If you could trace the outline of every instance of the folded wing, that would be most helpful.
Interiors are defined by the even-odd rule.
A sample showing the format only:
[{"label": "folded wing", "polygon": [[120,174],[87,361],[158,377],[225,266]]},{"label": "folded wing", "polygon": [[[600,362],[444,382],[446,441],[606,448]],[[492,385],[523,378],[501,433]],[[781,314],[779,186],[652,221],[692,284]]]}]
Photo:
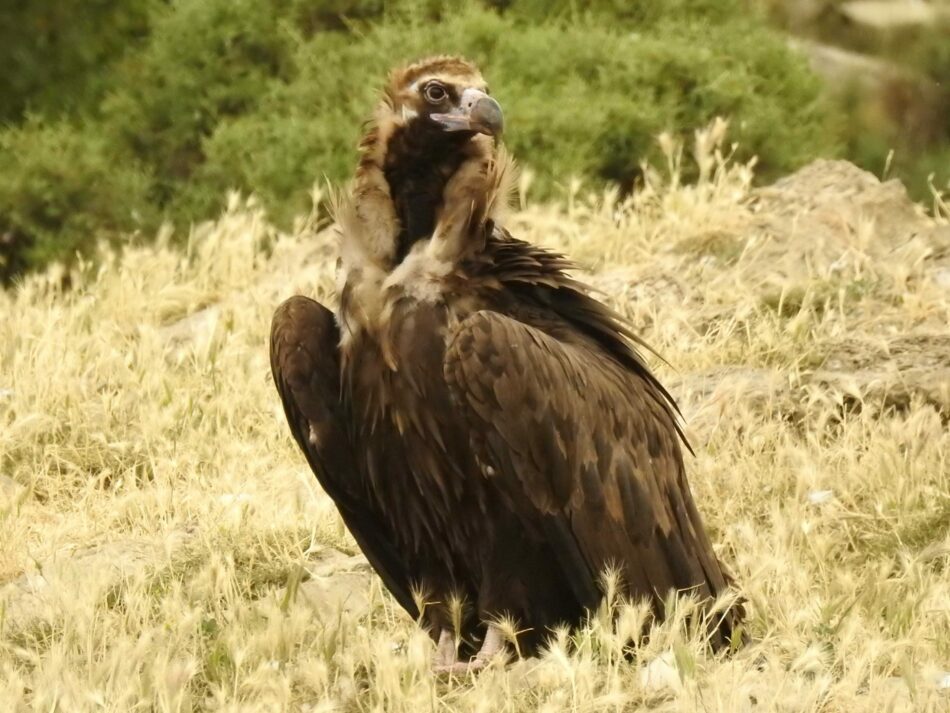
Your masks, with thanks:
[{"label": "folded wing", "polygon": [[[659,609],[670,590],[695,592],[701,599],[718,596],[727,588],[727,578],[712,549],[686,481],[677,428],[671,408],[655,380],[643,377],[604,351],[595,340],[560,341],[541,330],[495,312],[480,311],[464,320],[450,337],[444,363],[445,378],[470,427],[474,446],[487,474],[523,508],[525,517],[554,515],[560,527],[551,535],[558,542],[560,565],[571,578],[586,578],[592,585],[607,566],[619,567],[630,594],[650,598]],[[737,608],[720,623],[718,634],[728,641],[733,624],[742,611]]]},{"label": "folded wing", "polygon": [[385,519],[373,509],[364,480],[356,466],[352,444],[340,414],[340,367],[338,351],[339,332],[331,312],[315,301],[299,296],[288,299],[277,309],[272,322],[270,352],[272,373],[294,438],[306,457],[321,486],[334,501],[347,527],[369,561],[400,605],[415,619],[419,614],[411,593],[409,577],[393,545],[395,538],[387,529]]}]

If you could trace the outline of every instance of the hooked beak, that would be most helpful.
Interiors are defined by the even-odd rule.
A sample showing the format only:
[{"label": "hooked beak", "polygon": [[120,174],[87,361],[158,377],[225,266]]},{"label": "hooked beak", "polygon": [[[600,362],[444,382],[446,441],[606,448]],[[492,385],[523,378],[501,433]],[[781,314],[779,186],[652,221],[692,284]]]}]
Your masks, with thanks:
[{"label": "hooked beak", "polygon": [[448,113],[431,114],[430,118],[441,126],[446,132],[465,131],[472,131],[498,137],[502,132],[504,127],[504,120],[502,110],[497,101],[485,93],[476,89],[470,88],[463,91],[458,106]]}]

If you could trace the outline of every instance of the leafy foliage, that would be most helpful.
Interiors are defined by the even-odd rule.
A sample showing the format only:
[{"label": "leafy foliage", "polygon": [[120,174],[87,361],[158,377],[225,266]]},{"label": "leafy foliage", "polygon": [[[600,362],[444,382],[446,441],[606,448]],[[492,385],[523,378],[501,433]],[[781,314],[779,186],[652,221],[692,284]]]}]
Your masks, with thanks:
[{"label": "leafy foliage", "polygon": [[201,172],[218,194],[231,185],[260,193],[282,221],[305,206],[309,186],[315,178],[344,179],[351,169],[361,122],[389,65],[433,53],[462,53],[478,62],[506,111],[510,130],[506,140],[513,152],[538,173],[537,189],[543,197],[557,192],[557,185],[574,176],[631,185],[644,158],[656,158],[655,136],[662,131],[688,132],[719,113],[736,117],[736,137],[745,152],[762,156],[764,176],[771,177],[818,155],[834,153],[836,146],[814,79],[783,45],[751,20],[716,25],[668,20],[655,23],[649,32],[620,32],[595,16],[569,23],[558,21],[522,24],[521,19],[534,17],[515,4],[506,15],[480,8],[454,13],[434,23],[402,18],[370,25],[358,43],[342,33],[321,33],[298,46],[295,80],[276,85],[257,111],[222,121],[205,144],[208,160]]},{"label": "leafy foliage", "polygon": [[[27,244],[44,246],[8,260],[22,266],[69,255],[101,234],[136,228],[140,221],[172,220],[180,225],[214,216],[229,189],[256,193],[277,223],[287,226],[295,214],[307,209],[313,182],[345,180],[353,166],[357,136],[389,66],[434,53],[464,54],[480,64],[506,111],[510,131],[506,141],[520,160],[536,171],[536,196],[551,197],[571,178],[633,186],[642,160],[656,157],[655,136],[661,132],[687,133],[719,114],[733,118],[733,134],[745,154],[761,156],[761,174],[768,179],[813,157],[835,153],[837,143],[814,78],[756,16],[738,10],[742,0],[695,0],[589,3],[486,0],[478,4],[447,0],[265,0],[177,0],[149,6],[149,36],[110,65],[107,91],[94,93],[81,117],[47,118],[7,130],[20,153],[0,204],[0,231],[22,234]],[[56,158],[49,148],[54,139],[68,142],[72,165],[58,170],[77,177],[97,170],[95,184],[82,189],[100,201],[33,193],[29,186],[43,186]],[[140,218],[115,206],[133,206]]]},{"label": "leafy foliage", "polygon": [[101,98],[108,80],[108,72],[103,70],[129,50],[138,46],[138,42],[147,32],[149,11],[157,0],[125,0],[118,2],[103,0],[58,0],[54,2],[6,2],[0,15],[0,92],[0,121],[20,121],[27,111],[59,114],[90,108]]},{"label": "leafy foliage", "polygon": [[[285,79],[289,71],[288,37],[279,20],[279,4],[252,0],[178,0],[170,11],[154,19],[151,40],[143,50],[123,63],[117,74],[115,89],[103,105],[103,129],[131,154],[154,168],[153,198],[163,207],[179,202],[194,188],[189,179],[205,159],[202,142],[222,120],[254,111],[269,82]],[[190,211],[184,218],[208,217]]]},{"label": "leafy foliage", "polygon": [[107,138],[90,129],[77,128],[69,124],[48,124],[32,119],[23,126],[0,133],[0,203],[0,214],[7,226],[0,234],[0,277],[10,277],[28,265],[41,265],[55,259],[72,257],[77,251],[88,253],[97,236],[113,237],[156,222],[147,196],[150,182],[147,172],[115,150]]}]

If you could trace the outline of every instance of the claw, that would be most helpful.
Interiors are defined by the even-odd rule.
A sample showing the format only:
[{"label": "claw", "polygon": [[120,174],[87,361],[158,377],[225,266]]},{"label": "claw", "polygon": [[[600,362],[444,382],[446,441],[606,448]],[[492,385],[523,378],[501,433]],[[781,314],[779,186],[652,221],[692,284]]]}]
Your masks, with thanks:
[{"label": "claw", "polygon": [[454,636],[450,631],[442,628],[433,661],[433,671],[437,672],[446,667],[450,667],[457,664],[457,648]]},{"label": "claw", "polygon": [[[497,657],[504,652],[504,636],[500,629],[493,624],[489,624],[484,641],[475,657],[467,662],[458,662],[454,638],[449,632],[442,630],[433,667],[433,673],[463,674],[476,672],[485,668]],[[440,657],[443,651],[443,643],[446,639],[451,645],[451,662]]]}]

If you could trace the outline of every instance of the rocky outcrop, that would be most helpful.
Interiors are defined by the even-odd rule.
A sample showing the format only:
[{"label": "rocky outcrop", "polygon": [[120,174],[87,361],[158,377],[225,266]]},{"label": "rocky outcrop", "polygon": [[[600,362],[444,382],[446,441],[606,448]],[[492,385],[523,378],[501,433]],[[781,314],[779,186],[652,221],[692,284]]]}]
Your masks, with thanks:
[{"label": "rocky outcrop", "polygon": [[[905,284],[928,288],[937,305],[950,291],[950,225],[936,221],[910,200],[900,181],[883,181],[847,162],[821,160],[751,195],[750,211],[724,239],[737,242],[744,257],[735,263],[712,259],[705,272],[709,280],[733,280],[744,287],[735,303],[704,303],[703,285],[676,278],[674,302],[688,305],[688,314],[698,316],[703,329],[715,331],[720,325],[741,318],[739,312],[756,303],[776,311],[791,322],[799,312],[829,309],[845,303],[858,329],[847,335],[804,342],[810,353],[808,363],[795,370],[739,364],[675,376],[668,381],[695,436],[701,439],[723,420],[744,409],[799,421],[820,404],[841,415],[869,409],[875,413],[906,410],[916,405],[928,405],[950,421],[950,342],[945,311],[922,308],[911,322],[899,307]],[[667,267],[671,281],[676,268]],[[652,282],[664,279],[653,273]]]}]

